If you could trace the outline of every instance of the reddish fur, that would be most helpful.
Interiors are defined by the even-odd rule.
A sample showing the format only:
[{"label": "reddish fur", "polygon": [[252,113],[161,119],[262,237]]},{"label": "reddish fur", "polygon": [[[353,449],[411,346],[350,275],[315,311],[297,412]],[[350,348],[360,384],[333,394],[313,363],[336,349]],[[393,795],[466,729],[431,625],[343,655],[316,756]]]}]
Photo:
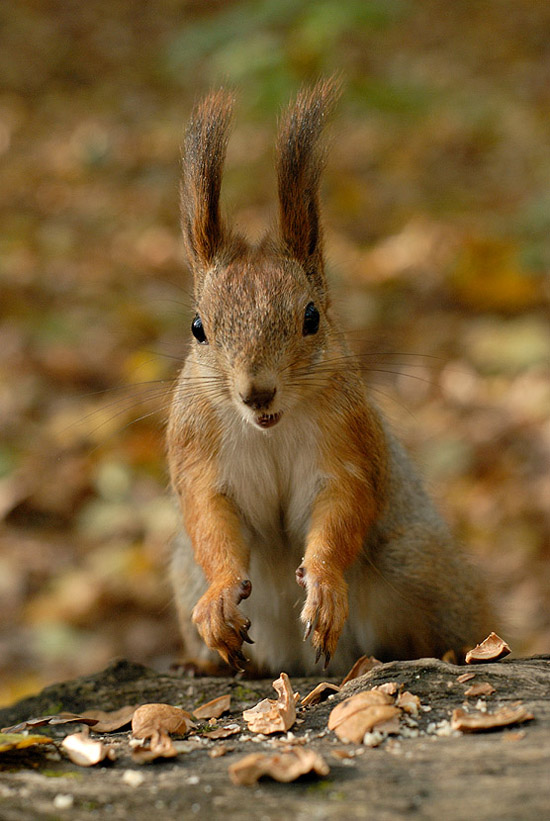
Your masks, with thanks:
[{"label": "reddish fur", "polygon": [[[376,572],[358,571],[364,584],[360,602],[351,603],[373,623],[380,648],[401,657],[440,652],[483,637],[487,615],[481,589],[427,500],[410,464],[367,399],[360,376],[332,322],[324,274],[319,206],[319,180],[324,158],[320,137],[325,118],[338,94],[338,83],[326,80],[300,95],[281,120],[277,165],[280,207],[278,233],[253,249],[226,228],[220,217],[219,198],[232,101],[226,92],[215,92],[196,108],[185,140],[182,216],[184,237],[195,280],[195,294],[210,347],[194,346],[176,388],[168,434],[170,471],[195,556],[209,585],[194,607],[192,618],[206,644],[234,667],[240,667],[248,622],[238,608],[249,569],[251,547],[243,536],[242,511],[221,485],[226,465],[220,463],[229,410],[239,419],[240,394],[275,395],[275,382],[283,373],[291,380],[296,361],[303,366],[293,386],[298,403],[311,403],[311,427],[318,432],[318,470],[323,479],[308,512],[309,526],[297,579],[307,591],[301,617],[317,651],[333,657],[349,612],[346,571],[371,563]],[[316,338],[304,337],[299,324],[307,301],[319,306],[322,321]],[[445,575],[451,567],[460,575],[460,591]],[[214,387],[203,391],[200,379]],[[290,503],[281,495],[281,510]],[[180,574],[177,585],[190,582]]]}]

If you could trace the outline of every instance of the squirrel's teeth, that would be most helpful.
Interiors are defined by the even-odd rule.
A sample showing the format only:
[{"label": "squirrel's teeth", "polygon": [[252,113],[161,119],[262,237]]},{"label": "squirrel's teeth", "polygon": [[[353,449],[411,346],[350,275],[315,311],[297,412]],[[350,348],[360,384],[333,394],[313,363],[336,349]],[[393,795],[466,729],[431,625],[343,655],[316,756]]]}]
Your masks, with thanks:
[{"label": "squirrel's teeth", "polygon": [[279,413],[269,414],[263,414],[257,417],[256,421],[259,426],[263,428],[267,428],[271,427],[276,424],[279,420],[282,414],[280,411]]}]

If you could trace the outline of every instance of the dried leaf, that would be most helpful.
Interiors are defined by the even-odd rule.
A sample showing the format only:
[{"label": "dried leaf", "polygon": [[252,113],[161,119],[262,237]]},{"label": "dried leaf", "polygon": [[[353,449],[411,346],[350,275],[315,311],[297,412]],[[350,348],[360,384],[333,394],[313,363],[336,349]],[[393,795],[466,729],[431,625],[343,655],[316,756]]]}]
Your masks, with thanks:
[{"label": "dried leaf", "polygon": [[193,712],[193,716],[198,719],[203,720],[214,718],[218,718],[225,712],[229,711],[231,699],[231,695],[227,694],[212,700],[196,708]]},{"label": "dried leaf", "polygon": [[219,739],[226,738],[241,732],[241,728],[238,724],[233,724],[225,727],[222,727],[204,734],[204,737],[215,740],[215,739]]},{"label": "dried leaf", "polygon": [[0,753],[23,749],[35,745],[47,743],[53,743],[53,739],[42,735],[23,735],[20,733],[15,733],[2,731],[0,734]]},{"label": "dried leaf", "polygon": [[219,744],[210,750],[208,754],[210,758],[216,758],[221,757],[232,751],[235,747],[229,747],[223,744]]},{"label": "dried leaf", "polygon": [[331,749],[331,754],[335,759],[340,760],[346,760],[355,758],[358,753],[354,750],[350,750],[346,748],[337,748],[335,749]]},{"label": "dried leaf", "polygon": [[468,672],[462,674],[457,677],[456,681],[460,683],[464,683],[474,678],[476,674],[472,672]]},{"label": "dried leaf", "polygon": [[84,716],[86,715],[63,712],[62,713],[29,719],[18,724],[1,730],[2,733],[18,733],[30,728],[48,725],[61,725],[71,723],[79,723],[91,726],[98,724],[98,719]]},{"label": "dried leaf", "polygon": [[298,748],[270,755],[263,753],[252,753],[229,767],[229,774],[233,783],[237,785],[254,785],[262,776],[268,776],[273,779],[282,782],[291,782],[303,775],[310,773],[325,776],[329,773],[329,768],[323,758],[312,750],[308,750],[298,747]]},{"label": "dried leaf", "polygon": [[149,703],[137,708],[132,719],[132,735],[137,738],[149,738],[160,732],[164,733],[185,734],[193,725],[190,714],[180,708],[161,703]]},{"label": "dried leaf", "polygon": [[301,706],[312,706],[326,699],[330,695],[340,691],[340,687],[328,682],[321,682],[301,700]]},{"label": "dried leaf", "polygon": [[158,758],[169,758],[177,756],[178,752],[167,732],[162,730],[155,730],[148,739],[145,745],[135,748],[132,752],[132,758],[136,763],[143,764],[148,763]]},{"label": "dried leaf", "polygon": [[396,694],[402,685],[395,681],[391,681],[376,686],[370,689],[373,691],[378,691],[386,694],[392,696]]},{"label": "dried leaf", "polygon": [[419,697],[413,694],[408,691],[404,691],[397,697],[396,704],[403,711],[413,716],[418,714],[421,702]]},{"label": "dried leaf", "polygon": [[279,695],[278,700],[264,699],[252,708],[243,712],[243,718],[247,722],[249,731],[266,734],[277,732],[286,732],[292,727],[296,719],[296,698],[293,693],[288,675],[283,672],[277,680],[273,682],[273,686]]},{"label": "dried leaf", "polygon": [[374,657],[365,655],[358,659],[344,678],[341,683],[341,687],[348,683],[350,681],[369,672],[376,667],[382,666],[382,663]]},{"label": "dried leaf", "polygon": [[81,732],[66,736],[62,742],[62,746],[66,751],[71,761],[80,766],[92,766],[106,759],[114,760],[116,756],[113,748],[97,740],[90,739],[88,732]]},{"label": "dried leaf", "polygon": [[493,729],[534,719],[533,714],[523,707],[502,707],[491,713],[474,712],[468,713],[460,708],[454,710],[452,715],[451,722],[452,729],[464,732],[474,732]]},{"label": "dried leaf", "polygon": [[93,732],[100,733],[107,733],[114,732],[131,723],[134,714],[139,705],[126,705],[114,711],[92,710],[87,710],[82,713],[83,718],[97,719],[97,723],[92,726]]},{"label": "dried leaf", "polygon": [[328,728],[334,731],[339,738],[354,743],[360,743],[367,732],[377,725],[386,722],[400,714],[400,709],[394,706],[392,697],[378,690],[371,690],[359,693],[342,702],[333,709],[329,717]]},{"label": "dried leaf", "polygon": [[467,664],[471,664],[496,661],[509,654],[511,650],[508,644],[493,631],[486,639],[471,650],[466,653],[465,660]]},{"label": "dried leaf", "polygon": [[486,696],[490,695],[496,691],[494,687],[488,682],[480,682],[472,685],[465,691],[464,696],[471,697]]}]

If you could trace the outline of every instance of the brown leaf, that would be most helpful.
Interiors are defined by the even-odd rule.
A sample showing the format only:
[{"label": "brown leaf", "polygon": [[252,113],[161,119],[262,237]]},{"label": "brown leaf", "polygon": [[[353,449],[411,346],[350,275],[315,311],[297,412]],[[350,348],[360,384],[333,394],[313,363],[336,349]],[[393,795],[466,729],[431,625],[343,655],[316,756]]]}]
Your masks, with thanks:
[{"label": "brown leaf", "polygon": [[241,732],[241,728],[238,724],[228,725],[228,726],[219,728],[204,734],[204,737],[211,739],[219,739],[226,738]]},{"label": "brown leaf", "polygon": [[329,773],[329,768],[323,758],[312,750],[307,750],[300,747],[276,754],[253,753],[236,762],[229,767],[229,774],[233,783],[237,785],[254,785],[262,776],[268,776],[273,779],[282,782],[291,782],[303,775],[310,773],[325,776]]},{"label": "brown leaf", "polygon": [[116,756],[114,750],[111,746],[105,745],[100,741],[90,739],[88,732],[81,732],[66,736],[62,742],[62,746],[66,751],[72,762],[80,766],[92,766],[106,759],[114,760]]},{"label": "brown leaf", "polygon": [[293,693],[288,675],[282,671],[279,679],[273,682],[273,686],[279,695],[278,700],[264,699],[252,708],[243,712],[243,718],[247,722],[249,731],[266,734],[277,732],[286,732],[292,727],[296,719],[296,698]]},{"label": "brown leaf", "polygon": [[53,739],[42,735],[23,735],[20,733],[7,732],[3,730],[0,734],[0,753],[21,749],[40,744],[49,743],[53,743]]},{"label": "brown leaf", "polygon": [[212,700],[196,708],[193,712],[193,716],[198,719],[203,720],[214,718],[218,718],[225,712],[229,711],[231,699],[231,695],[227,694]]},{"label": "brown leaf", "polygon": [[371,690],[356,694],[342,702],[333,709],[329,717],[328,728],[334,731],[339,738],[354,743],[360,743],[367,732],[377,725],[386,722],[400,714],[400,709],[394,706],[391,696],[378,690]]},{"label": "brown leaf", "polygon": [[210,758],[216,758],[221,757],[232,751],[234,748],[223,744],[219,744],[209,751],[208,754]]},{"label": "brown leaf", "polygon": [[168,733],[164,730],[154,730],[145,745],[133,749],[132,758],[136,763],[143,764],[148,763],[158,758],[169,758],[177,756],[178,752],[175,747]]},{"label": "brown leaf", "polygon": [[465,691],[464,695],[468,697],[486,696],[490,695],[496,691],[494,687],[488,682],[480,682],[472,685]]},{"label": "brown leaf", "polygon": [[421,702],[419,697],[413,694],[408,691],[404,691],[397,696],[396,705],[403,711],[414,716],[418,714]]},{"label": "brown leaf", "polygon": [[392,696],[396,694],[402,685],[394,681],[389,681],[391,682],[386,682],[380,685],[376,685],[375,687],[371,688],[371,691],[378,691],[386,694]]},{"label": "brown leaf", "polygon": [[341,687],[348,683],[350,681],[369,672],[376,667],[382,666],[382,663],[374,657],[365,655],[358,659],[344,678],[341,683]]},{"label": "brown leaf", "polygon": [[464,683],[474,678],[476,674],[472,672],[468,672],[462,674],[457,677],[456,681],[460,683]]},{"label": "brown leaf", "polygon": [[82,712],[83,717],[88,718],[97,719],[97,723],[92,726],[93,731],[97,733],[107,733],[114,732],[131,723],[134,714],[139,705],[131,706],[127,705],[113,711],[89,710]]},{"label": "brown leaf", "polygon": [[451,719],[451,728],[463,732],[474,732],[493,729],[534,719],[533,714],[523,707],[502,707],[491,713],[474,712],[468,713],[460,708],[454,710]]},{"label": "brown leaf", "polygon": [[11,727],[1,729],[1,733],[17,733],[35,727],[47,725],[59,725],[71,723],[80,723],[92,726],[98,724],[98,719],[89,717],[83,715],[65,712],[54,715],[49,715],[41,717],[29,719]]},{"label": "brown leaf", "polygon": [[467,664],[473,664],[499,660],[511,652],[509,645],[492,631],[486,639],[471,650],[466,653],[465,660]]},{"label": "brown leaf", "polygon": [[149,738],[159,733],[170,734],[168,733],[185,734],[193,725],[190,714],[180,708],[161,703],[151,703],[140,706],[136,709],[132,719],[132,735],[137,738]]},{"label": "brown leaf", "polygon": [[340,687],[328,682],[321,682],[301,700],[301,706],[312,706],[326,699],[330,695],[340,691]]}]

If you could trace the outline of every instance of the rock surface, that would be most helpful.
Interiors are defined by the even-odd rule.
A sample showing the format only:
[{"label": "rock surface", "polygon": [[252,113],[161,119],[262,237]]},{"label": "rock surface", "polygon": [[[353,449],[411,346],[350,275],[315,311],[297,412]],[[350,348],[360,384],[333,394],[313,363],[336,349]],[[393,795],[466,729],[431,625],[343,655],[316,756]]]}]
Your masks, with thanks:
[{"label": "rock surface", "polygon": [[[194,679],[160,674],[129,662],[117,662],[99,674],[55,685],[0,712],[0,726],[5,727],[30,718],[65,711],[75,712],[93,708],[113,710],[127,704],[165,702],[189,710],[215,697],[231,693],[231,714],[218,720],[217,727],[238,723],[241,732],[222,740],[204,738],[204,732],[213,728],[199,723],[199,736],[173,739],[180,755],[141,766],[132,760],[127,730],[101,736],[115,747],[116,761],[85,769],[72,764],[53,744],[0,754],[0,818],[4,821],[51,819],[111,818],[144,821],[154,812],[162,819],[223,816],[227,819],[384,819],[526,819],[550,816],[550,656],[462,667],[431,659],[386,664],[347,684],[340,693],[317,705],[298,710],[298,722],[293,729],[293,741],[322,755],[331,768],[327,778],[309,778],[286,784],[263,780],[251,788],[231,784],[227,767],[250,752],[283,750],[292,739],[259,737],[248,732],[241,713],[264,697],[275,698],[271,682],[215,678]],[[375,747],[343,743],[325,729],[330,711],[343,698],[388,682],[396,682],[421,699],[420,714]],[[534,714],[534,720],[519,726],[476,734],[453,733],[448,722],[453,711],[467,703],[469,709],[493,710],[519,701]],[[488,681],[496,691],[482,698],[464,696],[469,686]],[[37,730],[60,740],[80,725],[45,726]],[[292,688],[305,696],[321,679],[292,679]],[[467,682],[457,680],[466,673],[475,674]]]}]

